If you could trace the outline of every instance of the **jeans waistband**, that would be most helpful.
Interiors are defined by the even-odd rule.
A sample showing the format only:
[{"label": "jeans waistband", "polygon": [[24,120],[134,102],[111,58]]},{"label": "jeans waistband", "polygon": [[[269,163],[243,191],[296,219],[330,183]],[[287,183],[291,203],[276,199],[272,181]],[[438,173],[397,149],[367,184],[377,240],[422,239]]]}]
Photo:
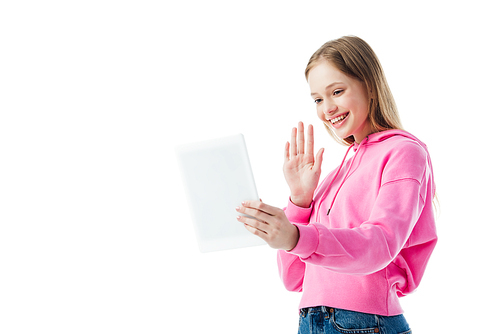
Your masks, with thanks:
[{"label": "jeans waistband", "polygon": [[317,313],[332,313],[334,312],[334,308],[329,307],[325,306],[318,306],[316,307],[312,307],[304,308],[300,309],[300,314],[304,316],[308,314]]}]

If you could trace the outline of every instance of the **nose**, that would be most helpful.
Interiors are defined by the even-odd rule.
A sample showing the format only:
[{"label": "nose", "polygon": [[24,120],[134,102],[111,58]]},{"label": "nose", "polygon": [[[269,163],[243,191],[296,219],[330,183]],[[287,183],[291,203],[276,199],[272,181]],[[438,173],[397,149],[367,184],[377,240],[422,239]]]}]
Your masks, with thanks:
[{"label": "nose", "polygon": [[324,99],[323,104],[323,113],[324,113],[326,117],[331,116],[336,112],[338,111],[338,107],[335,105],[331,99]]}]

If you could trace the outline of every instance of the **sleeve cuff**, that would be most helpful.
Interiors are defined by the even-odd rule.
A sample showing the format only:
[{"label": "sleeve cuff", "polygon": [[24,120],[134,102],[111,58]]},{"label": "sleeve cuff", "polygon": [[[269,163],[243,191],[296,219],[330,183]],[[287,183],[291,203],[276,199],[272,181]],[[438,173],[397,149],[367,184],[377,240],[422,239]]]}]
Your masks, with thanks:
[{"label": "sleeve cuff", "polygon": [[286,253],[289,253],[298,256],[303,259],[310,257],[317,249],[319,241],[319,232],[314,224],[306,225],[295,224],[299,231],[299,239],[296,246],[291,250]]},{"label": "sleeve cuff", "polygon": [[312,202],[309,208],[305,208],[297,206],[292,202],[289,197],[287,208],[286,206],[285,211],[285,213],[289,221],[295,224],[299,224],[303,225],[305,224],[309,224],[309,220],[312,212],[313,204],[315,202]]}]

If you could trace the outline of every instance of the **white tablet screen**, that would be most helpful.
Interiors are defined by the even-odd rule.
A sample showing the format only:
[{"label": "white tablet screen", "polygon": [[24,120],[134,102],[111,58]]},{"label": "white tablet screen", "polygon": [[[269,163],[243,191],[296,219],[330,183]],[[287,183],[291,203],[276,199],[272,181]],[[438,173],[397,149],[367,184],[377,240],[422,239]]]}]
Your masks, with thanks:
[{"label": "white tablet screen", "polygon": [[263,240],[247,231],[242,224],[236,220],[237,213],[234,208],[241,205],[242,200],[254,200],[259,198],[256,189],[243,135],[238,135],[179,146],[176,150],[183,177],[189,204],[197,235],[200,251],[205,252],[266,244]]}]

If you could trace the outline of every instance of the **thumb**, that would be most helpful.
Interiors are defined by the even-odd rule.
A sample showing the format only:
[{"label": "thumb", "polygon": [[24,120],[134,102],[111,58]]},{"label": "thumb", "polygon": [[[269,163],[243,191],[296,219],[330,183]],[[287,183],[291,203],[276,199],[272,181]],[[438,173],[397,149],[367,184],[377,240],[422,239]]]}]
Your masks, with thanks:
[{"label": "thumb", "polygon": [[316,155],[316,158],[314,166],[315,169],[320,169],[323,161],[324,148],[321,148]]}]

